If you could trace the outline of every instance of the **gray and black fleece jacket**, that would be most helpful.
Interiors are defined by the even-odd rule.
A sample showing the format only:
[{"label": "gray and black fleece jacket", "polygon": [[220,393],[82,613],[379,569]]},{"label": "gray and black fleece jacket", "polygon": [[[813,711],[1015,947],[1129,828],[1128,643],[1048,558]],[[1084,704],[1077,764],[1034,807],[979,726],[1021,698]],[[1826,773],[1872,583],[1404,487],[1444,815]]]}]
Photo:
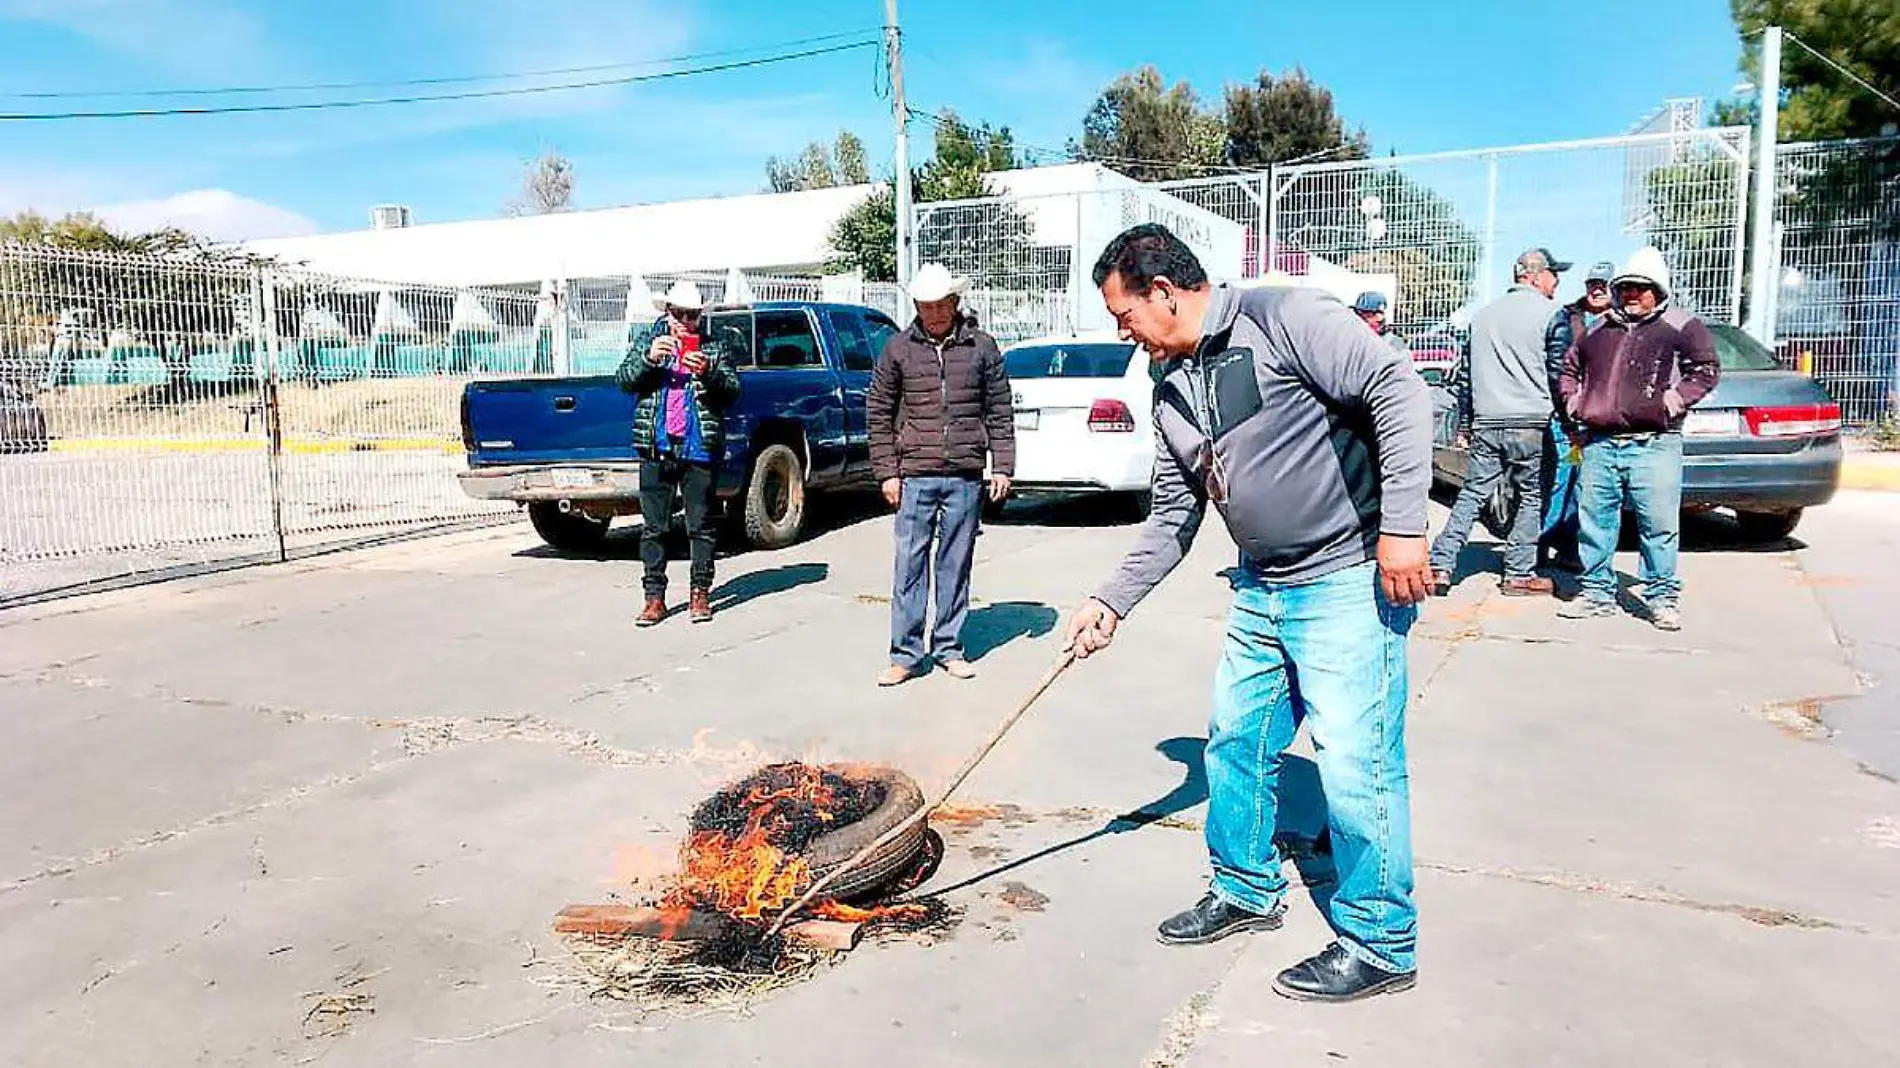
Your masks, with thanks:
[{"label": "gray and black fleece jacket", "polygon": [[1123,618],[1183,560],[1203,520],[1215,466],[1222,484],[1212,496],[1246,564],[1271,583],[1300,583],[1373,560],[1381,534],[1421,537],[1427,535],[1427,497],[1431,476],[1431,413],[1427,387],[1408,358],[1372,332],[1337,298],[1309,289],[1237,289],[1216,287],[1197,352],[1172,363],[1154,393],[1157,456],[1150,514],[1134,546],[1096,597]]}]

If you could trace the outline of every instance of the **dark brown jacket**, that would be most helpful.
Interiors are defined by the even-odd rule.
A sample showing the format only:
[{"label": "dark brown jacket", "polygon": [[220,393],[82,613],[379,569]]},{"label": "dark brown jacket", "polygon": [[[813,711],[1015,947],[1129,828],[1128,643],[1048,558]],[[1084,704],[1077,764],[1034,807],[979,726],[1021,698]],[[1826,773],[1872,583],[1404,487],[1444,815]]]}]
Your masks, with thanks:
[{"label": "dark brown jacket", "polygon": [[916,321],[887,341],[875,367],[867,399],[868,428],[872,465],[878,481],[900,477],[982,474],[987,456],[992,474],[1014,476],[1015,445],[1011,392],[1002,357],[995,340],[964,316],[943,343],[930,341]]},{"label": "dark brown jacket", "polygon": [[1684,311],[1666,307],[1639,321],[1631,321],[1615,308],[1591,332],[1573,342],[1567,352],[1559,384],[1566,413],[1593,434],[1605,436],[1679,431],[1689,410],[1719,383],[1719,361],[1712,335],[1700,319]]}]

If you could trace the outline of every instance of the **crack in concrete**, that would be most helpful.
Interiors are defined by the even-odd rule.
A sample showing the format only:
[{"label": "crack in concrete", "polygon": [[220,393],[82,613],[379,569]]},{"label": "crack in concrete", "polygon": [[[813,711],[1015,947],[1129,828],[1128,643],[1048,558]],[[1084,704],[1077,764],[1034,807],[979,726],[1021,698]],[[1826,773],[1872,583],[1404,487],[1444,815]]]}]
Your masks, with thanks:
[{"label": "crack in concrete", "polygon": [[1190,1054],[1202,1035],[1218,1022],[1218,1016],[1210,1011],[1212,1003],[1225,983],[1236,972],[1246,947],[1244,943],[1236,946],[1230,952],[1226,963],[1209,983],[1195,992],[1163,1022],[1163,1033],[1157,1045],[1142,1061],[1142,1068],[1179,1068]]},{"label": "crack in concrete", "polygon": [[1764,927],[1836,931],[1891,939],[1900,937],[1900,932],[1879,931],[1865,924],[1799,913],[1777,908],[1696,899],[1667,890],[1609,882],[1569,873],[1532,871],[1479,865],[1462,865],[1420,860],[1414,862],[1417,868],[1445,874],[1495,879],[1626,901],[1669,906],[1709,914],[1733,916]]}]

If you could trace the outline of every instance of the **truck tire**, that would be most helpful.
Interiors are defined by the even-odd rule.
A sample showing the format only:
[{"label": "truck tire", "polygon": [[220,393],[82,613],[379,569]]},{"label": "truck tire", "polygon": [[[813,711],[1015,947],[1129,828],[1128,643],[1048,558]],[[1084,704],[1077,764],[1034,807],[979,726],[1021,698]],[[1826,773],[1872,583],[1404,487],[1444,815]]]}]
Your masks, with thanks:
[{"label": "truck tire", "polygon": [[1736,515],[1742,536],[1747,542],[1765,544],[1780,541],[1792,535],[1803,515],[1803,509],[1797,508],[1782,512],[1754,512],[1737,510]]},{"label": "truck tire", "polygon": [[595,519],[577,510],[562,514],[556,502],[542,501],[528,504],[529,517],[536,532],[550,547],[562,552],[583,553],[597,550],[603,543],[611,523],[611,519]]},{"label": "truck tire", "polygon": [[773,444],[765,448],[756,459],[744,494],[743,525],[747,541],[756,548],[769,550],[784,548],[796,542],[803,531],[806,506],[804,472],[797,452],[787,445]]}]

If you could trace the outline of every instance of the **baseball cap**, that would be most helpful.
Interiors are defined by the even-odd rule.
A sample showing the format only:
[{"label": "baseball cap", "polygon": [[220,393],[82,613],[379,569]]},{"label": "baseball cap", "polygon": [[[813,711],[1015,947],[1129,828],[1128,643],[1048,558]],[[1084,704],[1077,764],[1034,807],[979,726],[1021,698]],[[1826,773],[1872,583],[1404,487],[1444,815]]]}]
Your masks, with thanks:
[{"label": "baseball cap", "polygon": [[1547,248],[1537,247],[1524,252],[1516,259],[1516,270],[1520,277],[1524,275],[1547,269],[1559,274],[1568,270],[1574,265],[1570,262],[1558,261]]},{"label": "baseball cap", "polygon": [[1387,302],[1384,294],[1378,291],[1365,291],[1358,295],[1353,305],[1355,311],[1363,313],[1371,313],[1386,310]]},{"label": "baseball cap", "polygon": [[1615,277],[1615,265],[1609,261],[1600,261],[1593,264],[1586,278],[1586,282],[1601,281],[1607,283]]}]

